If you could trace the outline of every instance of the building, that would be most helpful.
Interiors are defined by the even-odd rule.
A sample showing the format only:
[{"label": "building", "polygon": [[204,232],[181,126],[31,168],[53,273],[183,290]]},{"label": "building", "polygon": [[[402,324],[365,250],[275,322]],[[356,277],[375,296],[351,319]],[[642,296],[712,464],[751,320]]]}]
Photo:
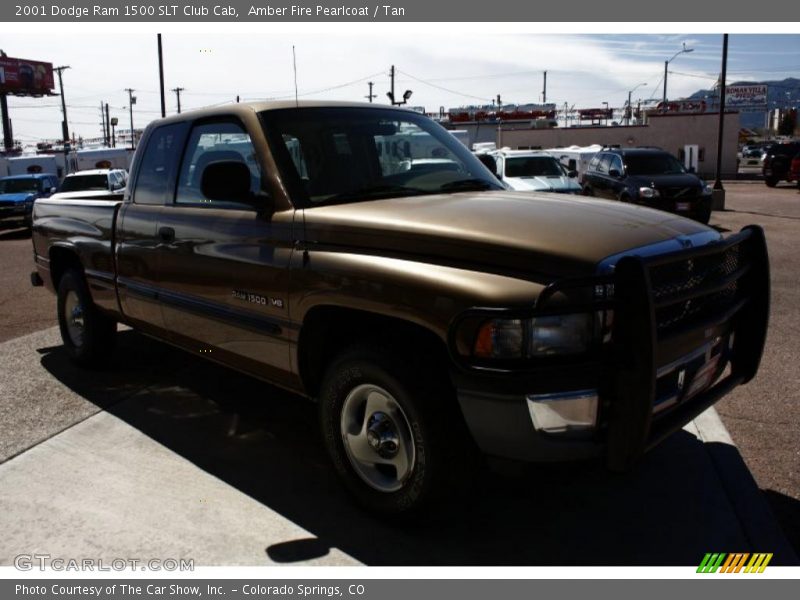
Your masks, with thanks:
[{"label": "building", "polygon": [[[698,174],[707,178],[714,177],[717,163],[718,113],[678,114],[650,114],[646,125],[608,127],[604,126],[591,127],[539,129],[504,123],[494,125],[494,140],[480,139],[476,141],[495,141],[498,147],[508,147],[515,149],[565,147],[574,145],[587,146],[594,144],[615,145],[622,147],[651,146],[659,147],[681,158],[688,146],[697,146]],[[735,177],[738,171],[737,160],[739,126],[739,112],[727,112],[725,116],[721,172],[723,177]],[[471,137],[487,137],[489,127],[485,125],[484,130]],[[469,129],[467,125],[459,124],[460,128]]]}]

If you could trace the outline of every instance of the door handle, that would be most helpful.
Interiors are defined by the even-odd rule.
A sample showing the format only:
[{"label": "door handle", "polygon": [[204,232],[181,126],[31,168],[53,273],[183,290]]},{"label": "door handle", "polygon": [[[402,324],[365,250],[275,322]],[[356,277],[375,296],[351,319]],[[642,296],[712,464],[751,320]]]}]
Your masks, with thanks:
[{"label": "door handle", "polygon": [[171,227],[163,226],[158,229],[158,236],[160,241],[166,243],[172,243],[175,239],[175,230]]}]

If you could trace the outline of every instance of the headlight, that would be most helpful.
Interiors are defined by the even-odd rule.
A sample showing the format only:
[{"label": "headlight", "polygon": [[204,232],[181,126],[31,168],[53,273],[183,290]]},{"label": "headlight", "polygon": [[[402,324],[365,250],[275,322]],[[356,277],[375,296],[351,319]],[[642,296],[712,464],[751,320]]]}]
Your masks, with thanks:
[{"label": "headlight", "polygon": [[713,187],[707,184],[704,184],[702,192],[703,195],[707,196],[712,195],[713,191]]},{"label": "headlight", "polygon": [[473,348],[473,355],[478,358],[498,359],[502,360],[540,357],[558,355],[573,355],[582,353],[587,351],[593,338],[593,319],[590,313],[578,313],[537,317],[529,319],[493,319],[485,321],[478,329]]},{"label": "headlight", "polygon": [[660,194],[658,190],[654,188],[650,187],[639,187],[639,196],[645,198],[656,198],[660,196]]}]

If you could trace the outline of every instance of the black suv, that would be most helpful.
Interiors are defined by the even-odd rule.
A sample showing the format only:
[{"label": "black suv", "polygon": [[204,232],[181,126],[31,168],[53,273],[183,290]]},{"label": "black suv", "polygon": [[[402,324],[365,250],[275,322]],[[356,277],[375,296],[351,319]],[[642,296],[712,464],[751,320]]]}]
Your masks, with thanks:
[{"label": "black suv", "polygon": [[710,222],[712,188],[692,172],[687,171],[676,158],[664,150],[651,148],[608,148],[601,151],[591,160],[584,177],[583,190],[585,195],[611,199],[638,204],[675,213],[692,218],[703,223]]},{"label": "black suv", "polygon": [[794,156],[800,152],[800,141],[792,141],[794,142],[775,143],[768,146],[765,151],[765,156],[763,162],[762,171],[766,185],[770,187],[774,187],[782,180],[789,180],[790,164]]}]

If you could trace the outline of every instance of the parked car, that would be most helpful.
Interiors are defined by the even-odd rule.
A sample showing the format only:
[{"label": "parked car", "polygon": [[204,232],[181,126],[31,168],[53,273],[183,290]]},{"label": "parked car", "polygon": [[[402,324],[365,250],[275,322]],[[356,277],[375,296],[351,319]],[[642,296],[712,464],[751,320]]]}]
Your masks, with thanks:
[{"label": "parked car", "polygon": [[767,147],[763,160],[762,167],[762,171],[766,185],[770,187],[775,187],[781,180],[788,180],[791,160],[800,150],[800,141],[792,141],[773,144]]},{"label": "parked car", "polygon": [[796,181],[799,188],[800,188],[800,152],[793,157],[790,167],[789,181]]},{"label": "parked car", "polygon": [[62,200],[68,200],[80,198],[111,199],[122,197],[126,186],[126,172],[119,169],[94,169],[71,173],[65,177],[57,193],[53,195],[53,199]]},{"label": "parked car", "polygon": [[664,150],[651,148],[611,148],[599,152],[590,162],[584,181],[583,191],[585,195],[618,200],[622,202],[636,204],[679,214],[706,224],[710,221],[712,188],[695,174],[686,170],[679,160]]},{"label": "parked car", "polygon": [[[517,191],[532,191],[577,194],[581,193],[581,188],[576,179],[577,175],[576,171],[568,171],[556,157],[546,152],[526,150],[515,150],[503,149],[490,152],[486,155],[495,161],[493,169],[498,178],[508,185],[509,189]],[[492,163],[483,158],[482,162],[491,168]]]},{"label": "parked car", "polygon": [[[767,331],[770,282],[764,231],[753,225],[729,236],[680,216],[618,202],[508,190],[456,139],[428,116],[379,105],[291,101],[230,105],[176,115],[149,124],[138,147],[123,202],[38,200],[34,206],[32,283],[57,292],[57,314],[65,350],[79,366],[107,363],[119,322],[186,350],[317,400],[323,439],[334,470],[356,500],[374,512],[394,514],[418,510],[431,501],[452,496],[475,465],[475,447],[490,455],[532,461],[567,461],[602,456],[611,469],[630,469],[650,449],[757,372]],[[437,159],[392,152],[396,165],[381,160],[379,148],[410,135],[443,149]],[[422,170],[400,168],[407,159],[426,161]]]},{"label": "parked car", "polygon": [[46,174],[33,174],[9,176],[0,178],[0,222],[4,223],[20,221],[25,227],[30,227],[33,204],[36,199],[48,197],[54,192],[58,184],[57,175],[45,173]]}]

